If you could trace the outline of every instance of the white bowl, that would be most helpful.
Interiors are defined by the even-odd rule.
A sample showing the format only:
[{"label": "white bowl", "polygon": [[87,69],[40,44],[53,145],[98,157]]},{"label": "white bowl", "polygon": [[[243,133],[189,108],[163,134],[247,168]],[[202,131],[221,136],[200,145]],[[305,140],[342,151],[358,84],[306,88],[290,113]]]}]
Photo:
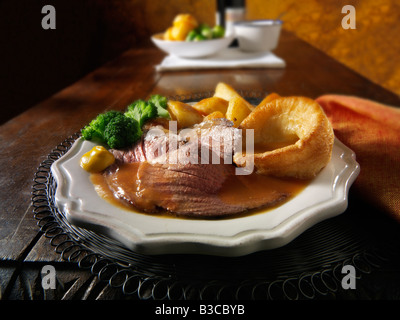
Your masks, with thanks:
[{"label": "white bowl", "polygon": [[244,51],[260,51],[265,52],[274,50],[277,46],[279,40],[281,27],[283,22],[280,20],[252,20],[248,21],[242,21],[234,23],[234,28],[235,34],[238,40],[240,49]]},{"label": "white bowl", "polygon": [[151,37],[151,39],[156,46],[160,49],[167,53],[180,57],[185,58],[199,58],[206,57],[212,55],[229,46],[233,39],[234,38],[232,34],[226,36],[222,38],[200,41],[175,41],[163,40],[162,34],[156,34]]}]

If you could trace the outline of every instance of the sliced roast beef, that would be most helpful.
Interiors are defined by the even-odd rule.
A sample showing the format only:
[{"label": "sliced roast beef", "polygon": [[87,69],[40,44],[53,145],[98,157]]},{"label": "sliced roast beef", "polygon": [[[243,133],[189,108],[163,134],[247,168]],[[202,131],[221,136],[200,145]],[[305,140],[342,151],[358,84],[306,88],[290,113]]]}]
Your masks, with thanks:
[{"label": "sliced roast beef", "polygon": [[203,152],[208,150],[214,152],[214,158],[208,158],[209,152],[203,154],[199,154],[199,157],[203,157],[200,162],[203,163],[218,162],[220,157],[226,163],[232,163],[233,154],[241,144],[241,135],[239,129],[233,127],[233,123],[226,119],[213,119],[196,125],[192,128],[188,129],[184,129],[179,132],[175,129],[169,130],[161,126],[155,126],[148,128],[146,132],[138,142],[132,146],[124,149],[111,149],[118,163],[127,163],[147,161],[152,162],[156,160],[156,162],[167,161],[169,151],[173,151],[189,143],[192,143],[186,149],[192,148],[192,152],[198,145]]},{"label": "sliced roast beef", "polygon": [[113,150],[118,161],[104,173],[106,181],[116,197],[132,205],[138,209],[147,212],[167,211],[177,215],[205,217],[230,215],[248,210],[272,205],[286,198],[288,194],[272,193],[266,197],[246,199],[242,202],[232,201],[226,201],[220,194],[226,184],[233,183],[235,175],[235,167],[232,163],[232,157],[236,149],[236,144],[240,139],[239,130],[233,127],[231,122],[223,119],[201,123],[190,129],[175,135],[165,131],[148,131],[141,141],[131,148],[123,150]]},{"label": "sliced roast beef", "polygon": [[176,149],[185,142],[183,140],[176,132],[167,130],[160,126],[156,126],[151,128],[143,135],[139,141],[130,147],[122,149],[112,149],[110,150],[113,154],[118,164],[148,161],[152,161],[156,158],[165,154],[171,149]]}]

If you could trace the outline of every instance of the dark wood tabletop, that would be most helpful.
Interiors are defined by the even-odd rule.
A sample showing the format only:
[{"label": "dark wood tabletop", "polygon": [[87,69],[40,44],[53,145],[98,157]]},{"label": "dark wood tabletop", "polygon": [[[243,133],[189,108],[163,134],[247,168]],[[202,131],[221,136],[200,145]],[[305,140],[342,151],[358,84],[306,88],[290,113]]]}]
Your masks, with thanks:
[{"label": "dark wood tabletop", "polygon": [[[33,214],[32,199],[33,178],[39,166],[54,148],[79,130],[100,112],[111,109],[124,109],[129,102],[156,93],[168,96],[183,96],[195,93],[212,92],[218,82],[225,82],[244,92],[276,92],[282,95],[301,95],[313,98],[329,93],[359,96],[400,107],[400,97],[377,85],[288,32],[283,31],[278,48],[273,52],[286,61],[286,68],[227,69],[163,72],[156,72],[155,67],[166,55],[151,45],[131,49],[69,86],[3,124],[0,128],[0,169],[1,173],[0,214],[0,298],[13,300],[26,299],[126,299],[120,288],[113,288],[91,271],[80,267],[77,263],[67,261],[56,251],[49,238],[41,231]],[[400,285],[399,271],[399,256],[384,269],[380,268],[367,276],[365,281],[372,281],[368,290],[347,293],[339,297],[354,298],[366,296],[376,298],[392,294],[396,300],[400,298],[399,290],[393,291],[390,286],[383,287],[385,282]],[[41,286],[42,268],[46,265],[54,266],[57,273],[57,290],[46,290]],[[362,205],[358,199],[350,204],[353,208]],[[130,299],[138,299],[138,295],[129,295]]]}]

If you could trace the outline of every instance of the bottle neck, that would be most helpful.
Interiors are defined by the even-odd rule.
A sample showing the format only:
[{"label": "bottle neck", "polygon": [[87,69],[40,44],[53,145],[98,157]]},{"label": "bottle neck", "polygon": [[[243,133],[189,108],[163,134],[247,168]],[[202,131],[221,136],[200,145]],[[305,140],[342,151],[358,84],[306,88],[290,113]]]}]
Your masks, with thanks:
[{"label": "bottle neck", "polygon": [[233,23],[237,21],[245,20],[245,0],[217,0],[216,24],[221,25],[225,28],[227,33],[233,32]]}]

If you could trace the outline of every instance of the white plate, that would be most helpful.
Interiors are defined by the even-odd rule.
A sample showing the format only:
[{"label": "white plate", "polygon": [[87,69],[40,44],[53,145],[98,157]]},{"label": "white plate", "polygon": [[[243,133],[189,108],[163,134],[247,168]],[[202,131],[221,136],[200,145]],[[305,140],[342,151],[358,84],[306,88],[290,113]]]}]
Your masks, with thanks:
[{"label": "white plate", "polygon": [[332,158],[330,162],[310,184],[299,194],[291,200],[276,208],[264,213],[222,220],[196,220],[173,218],[166,218],[133,212],[113,205],[98,196],[89,178],[89,174],[79,166],[80,157],[93,147],[94,143],[79,138],[65,155],[53,163],[51,169],[57,183],[55,198],[56,206],[64,213],[71,224],[98,232],[117,240],[130,249],[143,254],[204,254],[226,256],[241,256],[261,250],[276,248],[288,243],[304,231],[318,222],[344,212],[347,208],[349,188],[359,173],[359,166],[352,151],[336,139],[333,148]]},{"label": "white plate", "polygon": [[152,42],[160,49],[165,52],[182,58],[201,58],[209,56],[215,54],[223,49],[227,48],[230,45],[234,38],[233,34],[227,35],[223,38],[213,39],[201,41],[172,41],[164,40],[160,37],[160,33],[151,37]]}]

